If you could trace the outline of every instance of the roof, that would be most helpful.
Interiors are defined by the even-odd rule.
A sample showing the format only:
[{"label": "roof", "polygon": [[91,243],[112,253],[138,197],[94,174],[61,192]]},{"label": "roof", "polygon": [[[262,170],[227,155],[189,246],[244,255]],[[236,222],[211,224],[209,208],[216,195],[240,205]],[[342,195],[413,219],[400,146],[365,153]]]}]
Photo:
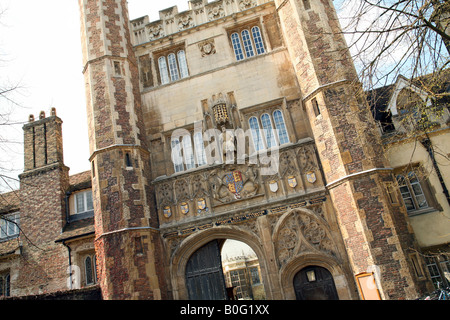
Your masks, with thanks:
[{"label": "roof", "polygon": [[6,193],[0,194],[0,214],[3,214],[11,212],[18,211],[20,208],[20,194],[17,190]]},{"label": "roof", "polygon": [[[90,216],[80,220],[70,222],[65,225],[60,236],[54,240],[61,241],[81,237],[87,235],[91,235],[95,233],[94,222],[94,217]],[[0,194],[0,215],[7,214],[11,212],[20,211],[20,190],[15,190],[7,193]],[[71,192],[91,188],[91,171],[86,171],[70,176],[69,180],[70,187],[68,191]],[[12,241],[2,242],[0,249],[0,256],[13,253],[18,247],[17,241],[10,240]]]},{"label": "roof", "polygon": [[408,86],[417,88],[427,95],[432,95],[437,103],[441,105],[446,105],[450,104],[450,96],[448,95],[450,92],[450,69],[447,69],[437,74],[430,74],[415,78],[411,81],[400,74],[396,80],[395,83],[368,91],[367,94],[367,99],[371,109],[374,119],[380,122],[384,132],[394,130],[391,111],[389,106],[396,90],[399,90],[400,83],[408,83]]}]

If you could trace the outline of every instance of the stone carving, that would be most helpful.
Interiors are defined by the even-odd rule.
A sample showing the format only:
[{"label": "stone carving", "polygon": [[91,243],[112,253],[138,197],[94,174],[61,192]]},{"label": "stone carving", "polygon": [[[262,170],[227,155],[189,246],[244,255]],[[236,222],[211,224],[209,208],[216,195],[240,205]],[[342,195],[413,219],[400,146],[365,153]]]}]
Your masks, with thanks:
[{"label": "stone carving", "polygon": [[188,14],[179,18],[178,23],[178,27],[180,31],[183,30],[193,27],[194,27],[194,21],[191,15]]},{"label": "stone carving", "polygon": [[241,11],[257,6],[257,4],[256,0],[243,0],[239,2],[239,7]]},{"label": "stone carving", "polygon": [[178,203],[183,201],[187,201],[190,200],[190,195],[188,181],[187,183],[186,179],[180,179],[175,182],[175,188],[176,200]]},{"label": "stone carving", "polygon": [[317,167],[317,164],[315,160],[316,156],[315,157],[314,147],[311,145],[307,146],[305,146],[299,149],[298,150],[298,156],[303,173],[304,172],[310,172],[310,171],[314,172]]},{"label": "stone carving", "polygon": [[280,175],[281,177],[285,177],[290,175],[294,175],[298,172],[294,155],[290,149],[289,151],[283,152],[280,155]]},{"label": "stone carving", "polygon": [[212,39],[203,42],[199,44],[199,48],[203,57],[214,54],[216,53],[215,44],[214,40]]},{"label": "stone carving", "polygon": [[208,21],[216,20],[225,16],[225,12],[222,6],[218,5],[208,10]]},{"label": "stone carving", "polygon": [[149,26],[148,29],[149,39],[150,41],[153,40],[164,37],[165,35],[165,33],[162,24],[156,24],[158,25]]},{"label": "stone carving", "polygon": [[170,205],[175,203],[174,201],[173,194],[173,190],[172,186],[168,183],[163,183],[159,185],[158,185],[156,189],[156,193],[158,198],[158,200],[160,207],[162,207]]},{"label": "stone carving", "polygon": [[280,267],[292,258],[301,253],[307,251],[313,252],[318,251],[329,255],[336,256],[337,250],[331,238],[329,230],[325,221],[320,217],[316,216],[313,212],[297,210],[290,210],[282,216],[274,229],[274,240],[277,257]]},{"label": "stone carving", "polygon": [[250,165],[242,168],[246,171],[234,170],[229,170],[219,169],[213,170],[210,174],[209,182],[211,187],[212,198],[220,203],[227,203],[232,201],[254,197],[257,193],[259,189],[258,173],[257,169]]}]

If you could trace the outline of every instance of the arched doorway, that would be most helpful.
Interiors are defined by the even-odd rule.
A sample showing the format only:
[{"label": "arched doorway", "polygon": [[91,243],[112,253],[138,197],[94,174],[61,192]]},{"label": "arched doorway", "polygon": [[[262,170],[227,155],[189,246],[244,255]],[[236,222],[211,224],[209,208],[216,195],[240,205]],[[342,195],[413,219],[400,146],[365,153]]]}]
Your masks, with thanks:
[{"label": "arched doorway", "polygon": [[249,246],[242,242],[234,240],[218,239],[210,242],[203,246],[192,254],[187,261],[185,275],[187,292],[190,300],[225,300],[229,299],[250,300],[256,299],[260,300],[266,297],[258,258],[253,250]]},{"label": "arched doorway", "polygon": [[322,267],[314,266],[308,266],[296,274],[294,278],[294,287],[297,300],[338,300],[338,295],[332,275],[328,270]]}]

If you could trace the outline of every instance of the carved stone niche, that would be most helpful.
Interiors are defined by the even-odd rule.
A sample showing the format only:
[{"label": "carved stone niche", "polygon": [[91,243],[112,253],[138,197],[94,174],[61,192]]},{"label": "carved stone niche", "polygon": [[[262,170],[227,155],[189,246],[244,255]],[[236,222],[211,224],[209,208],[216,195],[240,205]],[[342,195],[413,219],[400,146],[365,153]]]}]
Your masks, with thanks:
[{"label": "carved stone niche", "polygon": [[239,112],[238,113],[233,91],[226,94],[221,92],[213,95],[208,99],[203,101],[202,105],[206,123],[210,123],[209,129],[216,129],[223,130],[223,128],[228,129],[236,129],[241,126]]},{"label": "carved stone niche", "polygon": [[278,221],[273,232],[273,240],[278,263],[280,267],[284,266],[288,261],[303,253],[319,253],[336,258],[338,257],[337,249],[330,232],[327,222],[317,215],[312,211],[304,209],[293,209],[285,213]]}]

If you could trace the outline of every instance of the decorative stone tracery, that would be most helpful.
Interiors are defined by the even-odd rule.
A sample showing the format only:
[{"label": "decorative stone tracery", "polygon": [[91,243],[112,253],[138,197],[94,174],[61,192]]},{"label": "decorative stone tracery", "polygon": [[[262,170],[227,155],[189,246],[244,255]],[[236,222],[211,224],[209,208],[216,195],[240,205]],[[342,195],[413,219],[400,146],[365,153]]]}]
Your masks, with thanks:
[{"label": "decorative stone tracery", "polygon": [[273,232],[273,236],[277,258],[280,268],[292,258],[301,253],[308,252],[319,252],[333,257],[337,257],[337,249],[331,237],[330,231],[325,220],[318,216],[314,212],[304,209],[303,210],[295,209],[289,211],[279,218],[278,222]]}]

